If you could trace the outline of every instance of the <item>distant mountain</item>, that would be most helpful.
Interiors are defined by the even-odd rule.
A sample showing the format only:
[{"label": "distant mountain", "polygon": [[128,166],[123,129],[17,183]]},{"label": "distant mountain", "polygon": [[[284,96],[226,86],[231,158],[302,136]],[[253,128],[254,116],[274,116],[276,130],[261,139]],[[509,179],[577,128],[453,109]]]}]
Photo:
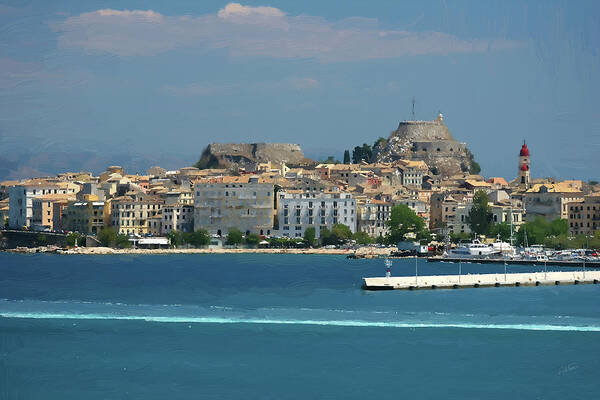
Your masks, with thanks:
[{"label": "distant mountain", "polygon": [[0,180],[29,178],[39,176],[50,176],[67,171],[87,171],[97,174],[102,172],[110,165],[121,165],[127,173],[144,173],[149,167],[158,165],[168,170],[189,166],[196,162],[198,157],[193,155],[159,154],[131,154],[127,153],[115,154],[100,154],[88,151],[81,152],[48,152],[33,154],[11,154],[0,156]]}]

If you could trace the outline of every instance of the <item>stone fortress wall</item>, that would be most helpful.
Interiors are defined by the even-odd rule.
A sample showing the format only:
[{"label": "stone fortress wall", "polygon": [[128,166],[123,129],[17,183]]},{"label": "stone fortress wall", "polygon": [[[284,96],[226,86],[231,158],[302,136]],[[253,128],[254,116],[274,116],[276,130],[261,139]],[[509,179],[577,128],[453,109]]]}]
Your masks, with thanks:
[{"label": "stone fortress wall", "polygon": [[396,131],[392,132],[386,143],[382,148],[378,147],[374,148],[374,157],[376,161],[392,161],[400,159],[421,160],[425,162],[429,168],[443,176],[449,176],[464,173],[470,169],[471,161],[467,153],[466,144],[455,140],[443,121],[441,113],[435,121],[404,121],[400,122]]},{"label": "stone fortress wall", "polygon": [[306,161],[303,152],[298,144],[284,143],[211,143],[208,147],[206,157],[215,157],[221,166],[226,167],[234,166],[243,167],[248,167],[252,164],[257,163],[268,162],[279,163],[284,162],[288,164],[298,164]]}]

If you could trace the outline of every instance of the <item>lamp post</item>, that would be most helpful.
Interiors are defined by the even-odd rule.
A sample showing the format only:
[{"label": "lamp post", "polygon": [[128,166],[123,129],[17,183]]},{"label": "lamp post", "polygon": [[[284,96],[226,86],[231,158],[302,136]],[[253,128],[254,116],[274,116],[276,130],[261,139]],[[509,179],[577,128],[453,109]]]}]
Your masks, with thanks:
[{"label": "lamp post", "polygon": [[416,248],[415,250],[415,285],[419,284],[418,283],[418,262]]}]

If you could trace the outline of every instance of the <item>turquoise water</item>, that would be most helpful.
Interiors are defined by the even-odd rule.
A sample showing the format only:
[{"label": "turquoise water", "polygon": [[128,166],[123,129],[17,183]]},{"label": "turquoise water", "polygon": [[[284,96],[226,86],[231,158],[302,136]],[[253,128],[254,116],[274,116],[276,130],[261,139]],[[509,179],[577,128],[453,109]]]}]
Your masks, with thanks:
[{"label": "turquoise water", "polygon": [[[349,260],[340,256],[271,255],[74,256],[0,254],[0,399],[55,399],[326,398],[441,398],[532,399],[598,398],[600,362],[600,285],[419,291],[366,292],[360,289],[362,276],[380,276],[385,272],[381,260]],[[456,274],[458,265],[418,262],[419,274]],[[504,272],[504,265],[462,264],[463,273]],[[394,261],[393,275],[414,275],[415,267],[413,260]],[[533,271],[541,267],[509,266],[509,272]]]}]

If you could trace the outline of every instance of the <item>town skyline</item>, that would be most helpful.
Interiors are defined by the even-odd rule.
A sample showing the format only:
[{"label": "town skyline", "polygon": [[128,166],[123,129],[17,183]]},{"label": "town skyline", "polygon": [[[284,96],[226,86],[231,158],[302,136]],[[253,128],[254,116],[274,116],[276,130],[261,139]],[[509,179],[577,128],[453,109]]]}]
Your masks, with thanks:
[{"label": "town skyline", "polygon": [[433,0],[419,5],[295,2],[172,2],[168,5],[158,2],[104,3],[86,2],[51,4],[35,0],[25,4],[5,0],[0,7],[0,23],[7,27],[0,43],[5,51],[0,63],[0,86],[3,90],[0,133],[0,176],[20,178],[75,169],[78,158],[99,173],[102,165],[117,164],[143,172],[146,159],[173,168],[194,164],[205,145],[214,142],[288,142],[300,144],[308,157],[318,160],[331,156],[341,159],[345,149],[388,136],[402,120],[412,120],[412,98],[416,98],[416,120],[433,120],[440,110],[457,140],[468,143],[486,176],[511,176],[515,162],[512,149],[525,138],[536,156],[535,177],[597,179],[600,116],[594,106],[598,101],[598,28],[591,18],[599,11],[597,3],[525,2],[517,5],[491,1],[485,6],[453,7]]}]

